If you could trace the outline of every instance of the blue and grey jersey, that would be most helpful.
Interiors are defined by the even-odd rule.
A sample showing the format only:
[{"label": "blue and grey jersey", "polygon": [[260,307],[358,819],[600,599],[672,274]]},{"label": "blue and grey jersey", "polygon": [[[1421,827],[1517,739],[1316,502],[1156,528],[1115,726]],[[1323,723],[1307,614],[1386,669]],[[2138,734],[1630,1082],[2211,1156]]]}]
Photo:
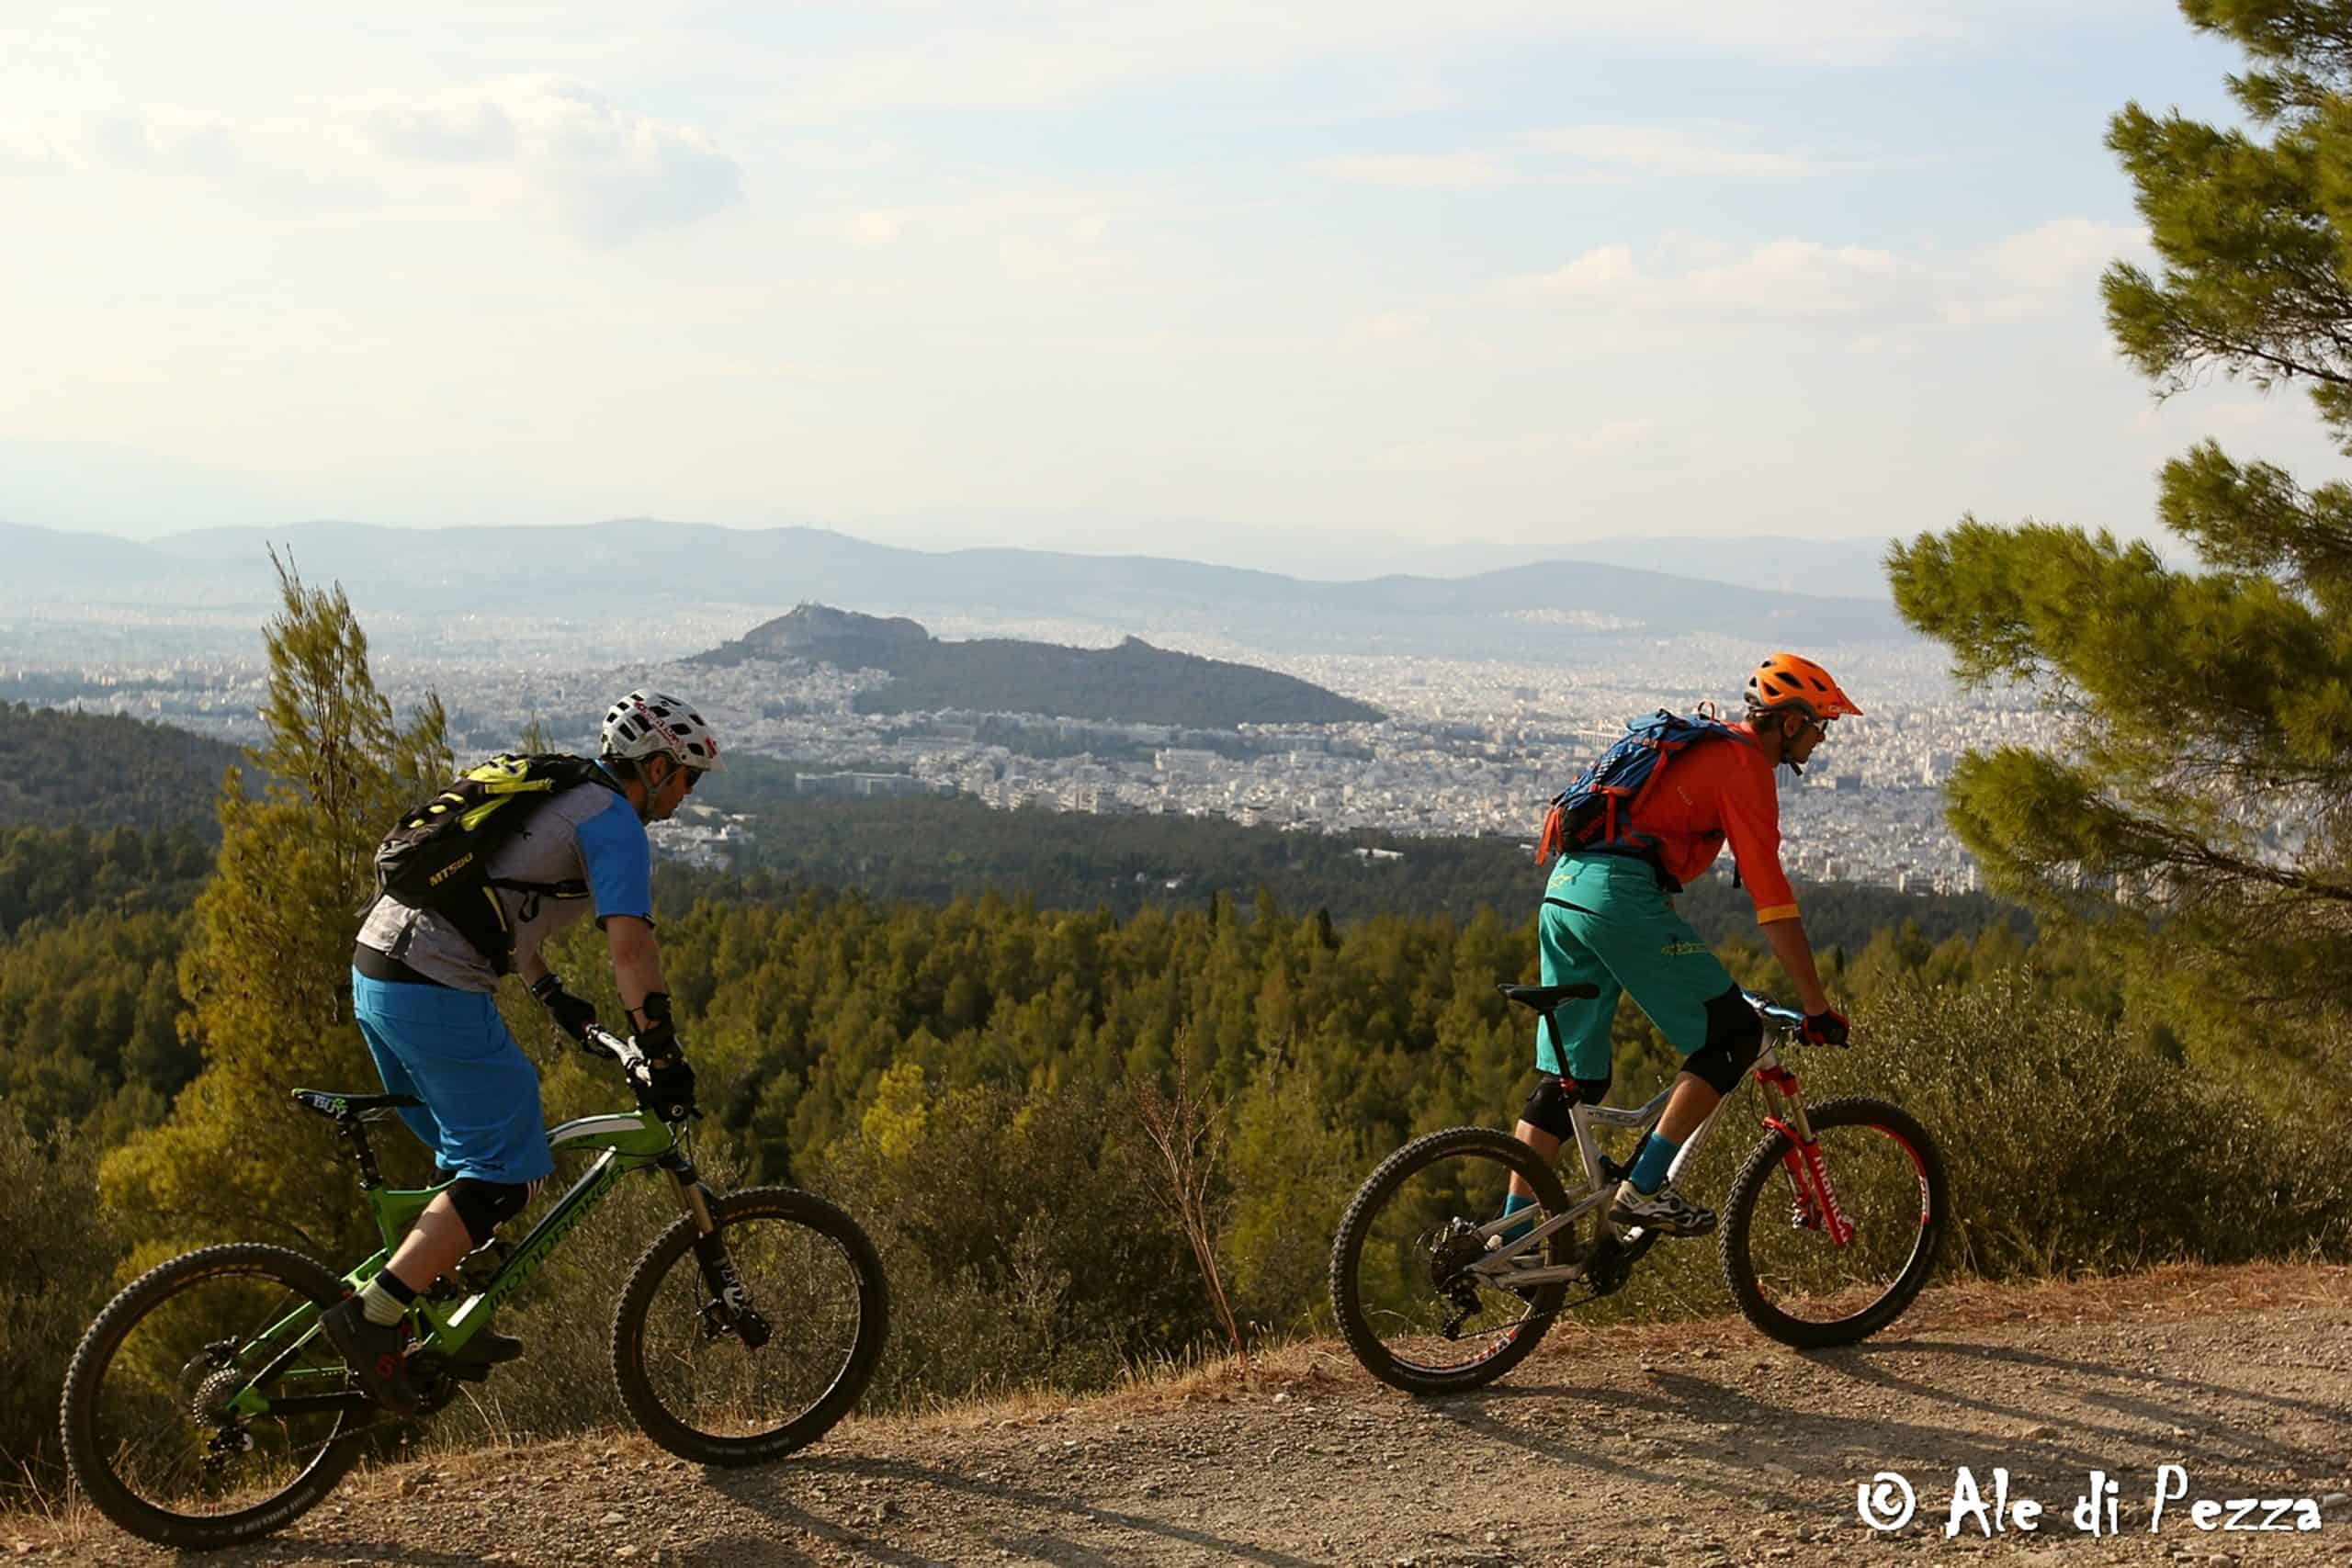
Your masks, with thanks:
[{"label": "blue and grey jersey", "polygon": [[[561,791],[537,808],[525,827],[492,854],[487,868],[491,879],[537,883],[584,882],[590,890],[587,898],[544,897],[506,887],[496,889],[515,935],[514,962],[519,968],[548,938],[593,911],[599,924],[616,915],[650,919],[650,851],[644,827],[623,795],[593,783]],[[424,977],[461,990],[490,992],[497,989],[498,974],[448,921],[384,897],[368,910],[357,938],[362,944],[397,957]]]}]

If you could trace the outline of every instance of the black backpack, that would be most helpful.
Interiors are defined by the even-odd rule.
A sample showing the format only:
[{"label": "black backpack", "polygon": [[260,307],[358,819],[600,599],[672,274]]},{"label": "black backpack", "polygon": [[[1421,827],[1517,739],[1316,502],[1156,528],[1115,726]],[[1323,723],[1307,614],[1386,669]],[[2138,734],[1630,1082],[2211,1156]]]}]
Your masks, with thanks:
[{"label": "black backpack", "polygon": [[621,786],[594,761],[562,754],[502,754],[463,773],[447,790],[402,816],[374,855],[379,895],[446,919],[501,976],[513,967],[514,933],[497,891],[504,888],[525,894],[522,919],[534,919],[539,897],[576,898],[590,893],[584,880],[542,883],[490,877],[487,867],[494,852],[522,831],[537,808],[560,791],[593,782],[619,792]]}]

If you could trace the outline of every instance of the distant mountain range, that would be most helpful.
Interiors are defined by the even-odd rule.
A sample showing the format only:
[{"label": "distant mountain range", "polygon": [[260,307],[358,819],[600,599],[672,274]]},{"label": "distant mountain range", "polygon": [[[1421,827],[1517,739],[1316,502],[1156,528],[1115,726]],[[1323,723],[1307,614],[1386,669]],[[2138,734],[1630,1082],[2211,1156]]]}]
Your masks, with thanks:
[{"label": "distant mountain range", "polygon": [[817,604],[805,604],[689,661],[728,665],[756,658],[804,660],[850,669],[881,669],[893,675],[888,686],[861,693],[855,705],[864,713],[934,712],[944,709],[1034,713],[1061,717],[1223,728],[1244,723],[1329,723],[1378,720],[1380,710],[1293,677],[1247,665],[1159,649],[1134,637],[1104,650],[1012,639],[939,640],[912,619],[877,617]]},{"label": "distant mountain range", "polygon": [[874,544],[828,530],[800,527],[747,530],[634,519],[583,525],[417,530],[319,522],[279,529],[205,529],[143,543],[0,524],[0,609],[72,612],[76,605],[264,609],[274,598],[266,547],[287,548],[311,581],[341,581],[358,608],[417,615],[503,615],[582,619],[646,614],[668,605],[827,602],[937,619],[1088,621],[1125,631],[1213,633],[1250,646],[1293,651],[1553,657],[1583,639],[1712,632],[1758,642],[1810,646],[1912,640],[1884,601],[1802,593],[1673,574],[1687,552],[1661,544],[1656,569],[1561,559],[1459,578],[1395,575],[1337,583],[1168,558],[989,548],[933,552]]}]

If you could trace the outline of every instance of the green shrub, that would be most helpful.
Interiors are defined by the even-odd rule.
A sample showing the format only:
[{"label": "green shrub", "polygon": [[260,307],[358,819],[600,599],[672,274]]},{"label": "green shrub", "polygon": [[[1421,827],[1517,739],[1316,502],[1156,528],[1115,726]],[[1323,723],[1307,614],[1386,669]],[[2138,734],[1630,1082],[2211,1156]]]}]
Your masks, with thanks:
[{"label": "green shrub", "polygon": [[8,1370],[0,1382],[0,1490],[20,1482],[48,1489],[62,1481],[57,1415],[64,1372],[80,1336],[116,1285],[115,1271],[128,1249],[96,1201],[94,1151],[85,1140],[57,1134],[36,1139],[12,1106],[0,1101],[0,1237],[6,1237],[8,1267],[0,1272],[0,1366]]},{"label": "green shrub", "polygon": [[1185,1352],[1215,1330],[1197,1268],[1171,1221],[1156,1209],[1141,1179],[1132,1106],[1114,1090],[976,1087],[938,1094],[909,1063],[888,1071],[856,1133],[837,1141],[816,1164],[813,1185],[854,1214],[881,1248],[894,1299],[892,1340],[870,1400],[904,1405],[1017,1388],[1092,1389],[1110,1385],[1136,1361]]}]

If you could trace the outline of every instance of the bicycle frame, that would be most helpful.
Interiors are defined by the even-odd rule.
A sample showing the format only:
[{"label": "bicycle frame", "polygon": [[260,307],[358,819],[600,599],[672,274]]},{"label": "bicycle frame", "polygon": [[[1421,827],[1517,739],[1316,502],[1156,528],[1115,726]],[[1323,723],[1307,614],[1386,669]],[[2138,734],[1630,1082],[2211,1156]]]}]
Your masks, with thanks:
[{"label": "bicycle frame", "polygon": [[[1511,1261],[1613,1198],[1614,1190],[1594,1135],[1595,1126],[1651,1131],[1664,1113],[1674,1088],[1671,1081],[1641,1107],[1618,1109],[1578,1102],[1569,1106],[1573,1142],[1586,1179],[1584,1187],[1569,1194],[1569,1207],[1508,1242],[1498,1240],[1502,1234],[1525,1221],[1519,1215],[1498,1217],[1478,1228],[1490,1250],[1473,1269],[1480,1273],[1507,1278],[1514,1288],[1575,1282],[1586,1275],[1584,1263],[1522,1268]],[[1795,1076],[1781,1063],[1772,1039],[1766,1038],[1751,1071],[1766,1100],[1765,1127],[1783,1134],[1793,1145],[1782,1157],[1801,1198],[1815,1206],[1832,1240],[1842,1247],[1851,1236],[1852,1227],[1843,1216],[1821,1161]],[[1678,1179],[1695,1160],[1735,1096],[1726,1093],[1670,1161],[1668,1180]]]},{"label": "bicycle frame", "polygon": [[[495,1311],[610,1194],[624,1174],[661,1165],[679,1175],[688,1208],[707,1233],[710,1228],[706,1198],[678,1147],[673,1129],[649,1110],[577,1118],[548,1130],[549,1148],[603,1151],[476,1292],[447,1305],[420,1295],[413,1309],[424,1320],[419,1348],[447,1353],[459,1348],[489,1322]],[[257,1349],[274,1349],[269,1360],[230,1404],[245,1416],[364,1405],[366,1397],[349,1392],[271,1397],[259,1393],[260,1385],[342,1379],[340,1371],[288,1372],[291,1363],[316,1335],[322,1308],[305,1303],[239,1348],[240,1358]],[[384,1246],[342,1276],[343,1282],[356,1292],[382,1271],[409,1224],[454,1182],[419,1190],[362,1188]],[[363,1152],[363,1172],[373,1171]]]}]

